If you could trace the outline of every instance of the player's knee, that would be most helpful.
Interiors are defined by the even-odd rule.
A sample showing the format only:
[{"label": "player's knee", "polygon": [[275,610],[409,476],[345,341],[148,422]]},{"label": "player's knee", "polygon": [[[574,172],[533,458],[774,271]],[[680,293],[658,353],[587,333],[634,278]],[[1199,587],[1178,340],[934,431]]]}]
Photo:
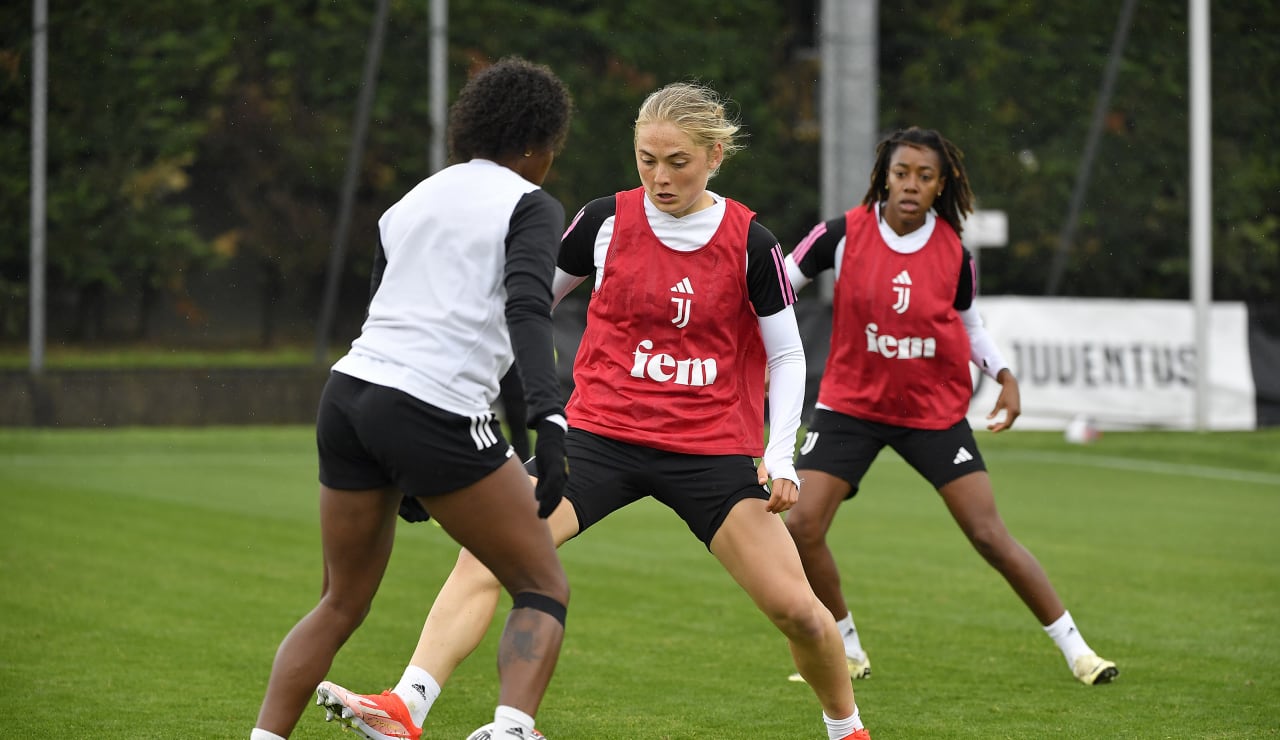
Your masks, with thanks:
[{"label": "player's knee", "polygon": [[[500,591],[503,585],[492,571],[470,551],[464,548],[460,551],[458,559],[450,576],[450,580],[465,584],[468,589],[474,592],[481,592],[485,591],[496,592]],[[522,590],[529,587],[527,583],[521,583],[516,590]]]},{"label": "player's knee", "polygon": [[825,530],[815,518],[792,511],[788,513],[785,521],[787,529],[796,545],[801,550],[821,546],[825,540]]},{"label": "player's knee", "polygon": [[347,599],[329,590],[322,599],[319,608],[324,609],[328,616],[328,620],[335,628],[349,636],[360,626],[371,610],[371,601],[366,601]]},{"label": "player's knee", "polygon": [[792,640],[798,642],[815,642],[824,635],[831,615],[812,594],[802,595],[798,593],[790,598],[770,604],[766,611],[767,615],[779,630]]},{"label": "player's knee", "polygon": [[557,560],[548,566],[527,572],[510,591],[513,595],[523,592],[531,592],[541,594],[558,601],[567,604],[569,597],[569,584],[567,576]]},{"label": "player's knee", "polygon": [[1006,530],[997,524],[986,523],[966,529],[966,534],[971,544],[982,557],[993,565],[998,565],[1002,561],[1010,539]]}]

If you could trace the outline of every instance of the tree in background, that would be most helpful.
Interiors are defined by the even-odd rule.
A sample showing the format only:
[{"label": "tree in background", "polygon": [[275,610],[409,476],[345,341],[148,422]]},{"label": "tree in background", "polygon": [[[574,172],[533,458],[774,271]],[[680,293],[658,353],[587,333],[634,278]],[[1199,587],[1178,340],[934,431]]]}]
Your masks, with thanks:
[{"label": "tree in background", "polygon": [[[340,185],[349,148],[355,106],[362,75],[372,7],[358,3],[286,3],[256,0],[230,4],[216,16],[230,42],[223,86],[211,97],[206,131],[193,166],[189,200],[197,213],[201,232],[210,238],[244,293],[257,305],[257,342],[266,347],[299,335],[281,326],[281,305],[316,306],[332,239]],[[355,239],[366,247],[379,211],[377,194],[390,184],[385,162],[366,156],[360,179],[362,197],[356,200]],[[382,100],[410,99],[405,90],[392,87]]]},{"label": "tree in background", "polygon": [[[198,142],[206,131],[201,110],[226,45],[221,35],[206,28],[197,3],[131,4],[121,7],[84,3],[70,8],[54,3],[50,20],[48,163],[48,270],[52,304],[75,318],[69,323],[72,339],[101,339],[107,302],[128,290],[127,301],[136,302],[134,333],[146,333],[146,318],[159,290],[181,290],[182,269],[205,256],[205,244],[191,224],[191,206],[183,200]],[[29,232],[30,108],[29,34],[14,33],[30,27],[29,6],[9,5],[3,11],[5,75],[0,79],[5,121],[0,180],[5,194],[0,220],[5,235],[0,250],[6,294],[25,300]],[[15,307],[9,304],[3,311],[3,330],[12,331]]]},{"label": "tree in background", "polygon": [[[981,207],[1007,210],[1010,221],[1010,248],[984,254],[983,289],[987,293],[1040,294],[1067,211],[1119,13],[1117,3],[1006,3],[993,0],[960,0],[905,6],[881,4],[881,107],[886,128],[912,123],[942,129],[964,150]],[[1138,3],[1111,101],[1062,289],[1066,295],[1186,299],[1189,294],[1189,175],[1188,68],[1186,3]],[[1280,148],[1245,146],[1270,127],[1279,103],[1274,82],[1280,72],[1280,9],[1250,3],[1213,5],[1214,296],[1220,300],[1274,301],[1280,290],[1280,249],[1275,196],[1280,187]]]},{"label": "tree in background", "polygon": [[[197,334],[246,320],[260,344],[310,340],[330,246],[373,4],[331,2],[122,0],[114,4],[50,4],[49,233],[50,324],[60,340],[147,337],[158,315]],[[546,187],[572,210],[594,194],[630,187],[635,180],[628,116],[650,90],[673,80],[698,78],[735,99],[750,140],[741,162],[712,183],[717,191],[752,203],[788,248],[818,216],[817,63],[802,52],[815,34],[807,15],[817,3],[686,0],[679,15],[663,15],[630,0],[451,0],[450,7],[449,100],[472,70],[511,52],[551,66],[569,83],[578,107],[568,146]],[[880,111],[884,130],[912,123],[942,129],[965,150],[980,205],[1009,212],[1011,246],[983,254],[984,293],[1040,294],[1064,220],[1118,13],[1115,2],[922,0],[881,4]],[[1134,19],[1064,282],[1067,295],[1186,298],[1189,290],[1186,3],[1140,3]],[[1273,301],[1280,291],[1279,148],[1266,144],[1280,101],[1280,7],[1216,3],[1213,14],[1214,295],[1219,300]],[[428,2],[394,0],[353,218],[340,330],[353,333],[361,319],[378,214],[428,172]],[[0,6],[0,340],[20,341],[26,334],[31,41],[29,4]]]}]

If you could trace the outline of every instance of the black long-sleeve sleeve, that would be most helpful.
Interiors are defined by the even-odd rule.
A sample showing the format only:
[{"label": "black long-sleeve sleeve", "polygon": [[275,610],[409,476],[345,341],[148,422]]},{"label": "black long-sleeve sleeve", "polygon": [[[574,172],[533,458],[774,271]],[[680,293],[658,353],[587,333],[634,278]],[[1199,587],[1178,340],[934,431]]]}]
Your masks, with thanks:
[{"label": "black long-sleeve sleeve", "polygon": [[528,411],[527,425],[531,428],[551,414],[564,414],[564,404],[556,369],[550,312],[552,300],[552,282],[564,219],[563,206],[545,191],[535,190],[524,196],[513,211],[508,235],[505,286],[507,291],[506,318],[516,365],[523,383]]}]

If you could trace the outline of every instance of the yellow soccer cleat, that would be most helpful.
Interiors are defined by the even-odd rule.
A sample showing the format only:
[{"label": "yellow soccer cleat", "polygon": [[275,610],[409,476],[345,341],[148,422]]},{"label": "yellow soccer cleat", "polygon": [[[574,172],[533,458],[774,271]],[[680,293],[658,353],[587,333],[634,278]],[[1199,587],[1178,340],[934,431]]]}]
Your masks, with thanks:
[{"label": "yellow soccer cleat", "polygon": [[[847,656],[847,665],[852,679],[860,679],[869,678],[871,674],[871,668],[869,657],[864,653],[857,657]],[[804,683],[805,679],[797,672],[788,676],[788,680],[792,682],[799,682]]]},{"label": "yellow soccer cleat", "polygon": [[1102,658],[1091,652],[1078,656],[1075,660],[1073,666],[1073,674],[1078,680],[1087,685],[1096,685],[1108,683],[1118,676],[1119,671],[1114,662]]}]

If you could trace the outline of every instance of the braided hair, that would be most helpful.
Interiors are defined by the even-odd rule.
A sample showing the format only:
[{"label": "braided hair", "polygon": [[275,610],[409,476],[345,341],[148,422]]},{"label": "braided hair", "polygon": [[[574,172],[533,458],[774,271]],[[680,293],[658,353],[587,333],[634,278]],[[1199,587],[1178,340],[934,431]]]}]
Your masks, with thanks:
[{"label": "braided hair", "polygon": [[870,212],[884,197],[888,181],[889,167],[893,154],[900,145],[908,145],[931,149],[938,155],[947,184],[933,205],[939,216],[951,226],[958,235],[962,233],[964,216],[973,211],[973,194],[963,163],[963,152],[936,130],[911,127],[895,131],[877,145],[875,162],[872,171],[869,189],[862,202]]}]

